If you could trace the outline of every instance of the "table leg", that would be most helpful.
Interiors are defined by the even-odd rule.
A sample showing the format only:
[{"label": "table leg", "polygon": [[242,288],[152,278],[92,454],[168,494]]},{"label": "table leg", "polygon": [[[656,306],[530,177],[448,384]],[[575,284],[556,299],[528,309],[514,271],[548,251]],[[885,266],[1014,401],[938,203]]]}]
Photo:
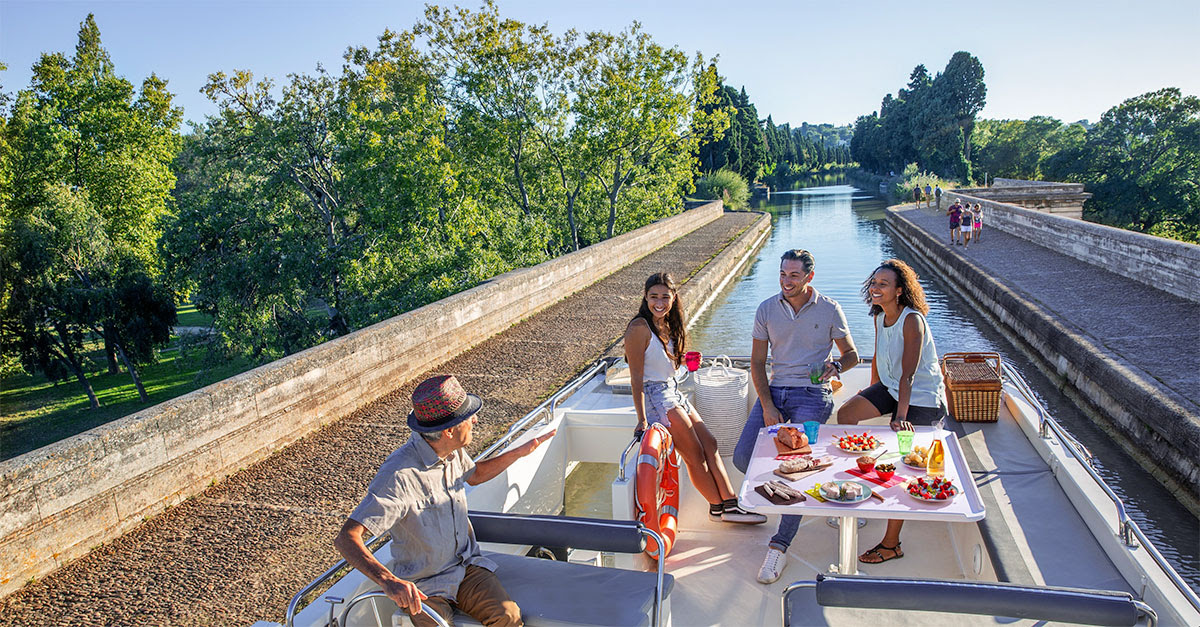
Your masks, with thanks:
[{"label": "table leg", "polygon": [[841,516],[839,524],[839,563],[838,570],[839,574],[847,574],[851,575],[858,574],[857,567],[857,516]]}]

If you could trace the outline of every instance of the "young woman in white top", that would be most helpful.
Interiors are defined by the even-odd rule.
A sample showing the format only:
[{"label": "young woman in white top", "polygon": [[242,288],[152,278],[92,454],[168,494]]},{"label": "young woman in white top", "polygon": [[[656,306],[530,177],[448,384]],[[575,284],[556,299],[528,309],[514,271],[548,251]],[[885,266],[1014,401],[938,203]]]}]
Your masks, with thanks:
[{"label": "young woman in white top", "polygon": [[[941,426],[947,413],[944,387],[935,346],[925,316],[929,311],[916,272],[902,260],[890,259],[879,266],[863,285],[862,292],[875,322],[875,353],[871,366],[871,385],[846,402],[837,413],[838,424],[855,424],[869,418],[891,414],[890,426],[895,431],[912,429],[914,424]],[[903,520],[889,520],[883,540],[858,558],[865,563],[878,563],[903,557],[899,538]]]},{"label": "young woman in white top", "polygon": [[758,524],[766,521],[766,516],[745,511],[740,507],[717,448],[717,442],[699,415],[678,390],[674,377],[686,350],[687,335],[682,303],[678,296],[675,281],[669,273],[661,272],[651,275],[645,282],[643,298],[638,313],[628,325],[624,338],[625,359],[629,363],[634,406],[637,417],[635,433],[638,437],[652,424],[661,423],[669,431],[675,447],[686,464],[691,482],[710,504],[710,519],[728,522]]}]

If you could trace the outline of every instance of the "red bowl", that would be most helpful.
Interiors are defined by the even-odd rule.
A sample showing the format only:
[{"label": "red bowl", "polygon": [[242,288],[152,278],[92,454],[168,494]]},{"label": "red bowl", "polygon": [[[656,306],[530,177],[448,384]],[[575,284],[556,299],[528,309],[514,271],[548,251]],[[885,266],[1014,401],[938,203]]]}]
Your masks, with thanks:
[{"label": "red bowl", "polygon": [[895,472],[894,470],[890,471],[883,471],[876,469],[875,471],[879,479],[883,481],[888,481],[894,476]]},{"label": "red bowl", "polygon": [[874,462],[870,463],[857,462],[858,467],[861,473],[865,474],[869,473],[874,467]]}]

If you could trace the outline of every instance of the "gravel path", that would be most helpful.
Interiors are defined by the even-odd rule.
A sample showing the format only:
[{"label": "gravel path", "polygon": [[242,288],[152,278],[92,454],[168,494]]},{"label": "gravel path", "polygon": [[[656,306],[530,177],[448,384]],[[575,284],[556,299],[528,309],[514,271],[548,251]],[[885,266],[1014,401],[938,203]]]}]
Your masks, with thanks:
[{"label": "gravel path", "polygon": [[[289,597],[338,559],[331,540],[386,456],[409,437],[405,423],[412,386],[424,376],[359,411],[319,430],[164,513],[80,559],[0,601],[0,624],[12,626],[79,625],[248,625],[257,620],[282,621]],[[485,399],[471,452],[475,454],[612,345],[636,310],[645,276],[666,269],[681,279],[692,275],[760,216],[754,213],[727,213],[722,217],[435,369],[458,376],[467,389]],[[685,303],[697,301],[684,287]]]}]

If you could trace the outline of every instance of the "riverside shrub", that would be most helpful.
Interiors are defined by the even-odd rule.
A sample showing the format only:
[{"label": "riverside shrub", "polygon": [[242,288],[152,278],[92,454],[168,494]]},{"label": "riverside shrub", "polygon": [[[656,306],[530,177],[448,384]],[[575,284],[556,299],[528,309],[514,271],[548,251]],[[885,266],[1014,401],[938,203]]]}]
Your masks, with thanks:
[{"label": "riverside shrub", "polygon": [[719,199],[723,200],[727,208],[738,210],[747,208],[750,195],[748,183],[738,173],[728,170],[722,169],[705,175],[697,183],[697,196],[706,199]]}]

